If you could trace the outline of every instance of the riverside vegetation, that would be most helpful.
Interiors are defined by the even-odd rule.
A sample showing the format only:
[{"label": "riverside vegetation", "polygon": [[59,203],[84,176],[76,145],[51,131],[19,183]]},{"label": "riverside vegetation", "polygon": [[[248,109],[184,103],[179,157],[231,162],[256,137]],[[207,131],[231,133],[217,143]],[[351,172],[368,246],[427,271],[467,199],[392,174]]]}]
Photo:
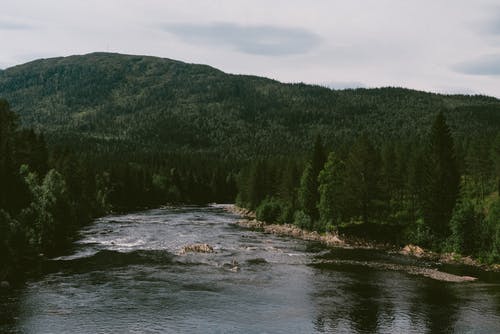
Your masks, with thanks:
[{"label": "riverside vegetation", "polygon": [[318,136],[310,157],[306,162],[300,173],[293,160],[286,165],[258,161],[242,171],[237,202],[241,206],[255,211],[257,219],[264,222],[283,224],[292,222],[299,228],[321,232],[335,232],[351,237],[396,245],[411,243],[423,246],[437,252],[452,252],[475,257],[486,263],[498,263],[500,259],[500,206],[498,177],[500,158],[500,135],[492,140],[486,154],[480,159],[472,152],[461,161],[457,157],[451,132],[442,113],[438,113],[429,134],[429,138],[421,143],[404,147],[387,142],[380,150],[375,147],[366,135],[362,135],[354,144],[340,154],[333,152],[328,153]]},{"label": "riverside vegetation", "polygon": [[226,74],[210,67],[151,57],[97,53],[81,56],[40,60],[0,71],[0,96],[6,99],[0,101],[0,279],[10,279],[40,255],[51,256],[67,250],[80,227],[105,212],[127,210],[169,203],[197,203],[237,201],[239,205],[256,211],[259,219],[267,222],[292,223],[309,230],[332,231],[361,238],[396,244],[413,243],[439,251],[453,251],[489,262],[498,262],[500,251],[500,201],[498,197],[500,173],[500,101],[492,97],[431,94],[399,88],[363,89],[336,91],[321,87],[302,84],[284,84],[264,78]]}]

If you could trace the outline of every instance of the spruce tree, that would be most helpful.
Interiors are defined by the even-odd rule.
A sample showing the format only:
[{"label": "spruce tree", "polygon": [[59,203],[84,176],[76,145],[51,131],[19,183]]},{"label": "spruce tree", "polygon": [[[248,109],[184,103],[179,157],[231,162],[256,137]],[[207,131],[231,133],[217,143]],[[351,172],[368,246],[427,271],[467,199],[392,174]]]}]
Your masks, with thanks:
[{"label": "spruce tree", "polygon": [[319,188],[320,198],[318,206],[321,224],[325,227],[329,225],[333,226],[341,222],[345,211],[344,187],[345,167],[343,162],[339,160],[335,153],[331,152],[329,155],[324,167],[319,176]]},{"label": "spruce tree", "polygon": [[9,204],[9,198],[14,190],[12,183],[12,179],[14,176],[14,161],[13,142],[15,134],[16,122],[16,118],[14,113],[10,109],[8,102],[0,98],[0,208],[6,208]]},{"label": "spruce tree", "polygon": [[425,224],[428,226],[434,238],[434,246],[439,247],[440,243],[450,234],[449,222],[459,193],[459,176],[455,154],[454,142],[442,111],[437,116],[432,127],[425,158],[425,174],[423,179],[422,192],[422,206]]},{"label": "spruce tree", "polygon": [[311,158],[302,175],[299,190],[299,201],[301,208],[313,221],[317,221],[319,218],[319,212],[317,206],[319,202],[318,177],[326,161],[326,153],[320,136],[317,136]]},{"label": "spruce tree", "polygon": [[380,209],[380,198],[381,194],[380,183],[380,155],[366,135],[362,135],[353,146],[346,162],[346,195],[351,207],[351,215],[355,217],[361,217],[362,222],[367,223],[373,217],[378,216]]},{"label": "spruce tree", "polygon": [[496,179],[497,183],[497,189],[499,196],[500,194],[500,133],[499,131],[492,146],[491,153],[491,159],[493,160],[495,168]]},{"label": "spruce tree", "polygon": [[312,164],[308,163],[305,168],[302,175],[300,180],[300,184],[298,192],[298,197],[299,201],[300,209],[311,218],[317,214],[317,203],[316,198],[317,186],[316,188],[317,183],[315,180],[315,176],[313,171]]}]

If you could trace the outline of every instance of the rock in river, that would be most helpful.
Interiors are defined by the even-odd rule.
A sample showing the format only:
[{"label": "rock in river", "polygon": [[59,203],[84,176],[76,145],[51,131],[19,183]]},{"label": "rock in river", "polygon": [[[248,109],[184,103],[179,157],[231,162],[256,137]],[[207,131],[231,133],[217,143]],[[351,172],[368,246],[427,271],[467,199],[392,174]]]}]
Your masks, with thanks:
[{"label": "rock in river", "polygon": [[181,250],[180,254],[185,254],[189,252],[208,253],[213,253],[214,251],[213,247],[208,244],[204,243],[195,243],[197,244],[192,244],[184,246]]}]

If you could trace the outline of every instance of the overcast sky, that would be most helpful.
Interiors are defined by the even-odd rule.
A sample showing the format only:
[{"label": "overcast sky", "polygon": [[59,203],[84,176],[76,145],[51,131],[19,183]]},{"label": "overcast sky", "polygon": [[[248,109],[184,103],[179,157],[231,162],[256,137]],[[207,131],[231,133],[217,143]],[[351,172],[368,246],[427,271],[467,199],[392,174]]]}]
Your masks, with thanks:
[{"label": "overcast sky", "polygon": [[249,1],[223,0],[15,0],[2,1],[0,15],[0,68],[5,68],[39,58],[103,51],[160,56],[195,63],[209,64],[226,72],[261,75],[286,82],[304,82],[325,85],[335,88],[360,87],[399,86],[429,91],[451,93],[484,94],[500,97],[500,0],[253,0]]}]

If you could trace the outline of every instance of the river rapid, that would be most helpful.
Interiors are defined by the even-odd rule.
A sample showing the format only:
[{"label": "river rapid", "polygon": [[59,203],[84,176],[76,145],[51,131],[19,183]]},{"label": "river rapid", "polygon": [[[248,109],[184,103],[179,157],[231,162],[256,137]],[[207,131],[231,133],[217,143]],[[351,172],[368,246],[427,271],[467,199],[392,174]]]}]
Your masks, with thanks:
[{"label": "river rapid", "polygon": [[[327,248],[318,243],[273,235],[241,228],[234,223],[241,218],[224,210],[224,206],[203,207],[172,207],[101,218],[81,231],[81,236],[70,255],[48,260],[43,266],[43,274],[31,279],[21,287],[2,291],[0,297],[0,333],[406,333],[500,333],[500,275],[470,267],[439,264],[374,250]],[[408,273],[403,270],[386,270],[387,264],[395,264],[400,268],[417,266],[434,268],[453,273],[478,277],[476,282],[450,283]],[[182,247],[194,243],[207,243],[213,247],[214,253],[181,253]]]}]

